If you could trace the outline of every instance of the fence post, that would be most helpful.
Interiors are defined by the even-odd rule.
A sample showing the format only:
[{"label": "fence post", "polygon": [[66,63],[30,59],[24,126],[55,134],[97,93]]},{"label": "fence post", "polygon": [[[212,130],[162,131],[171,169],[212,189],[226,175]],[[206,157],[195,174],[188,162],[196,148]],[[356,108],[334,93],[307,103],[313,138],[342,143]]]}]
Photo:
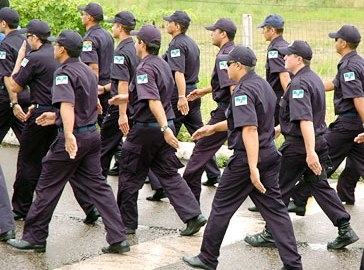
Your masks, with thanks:
[{"label": "fence post", "polygon": [[252,24],[252,15],[250,14],[243,14],[242,21],[242,31],[243,29],[242,36],[242,44],[247,47],[251,48],[253,51],[253,43]]}]

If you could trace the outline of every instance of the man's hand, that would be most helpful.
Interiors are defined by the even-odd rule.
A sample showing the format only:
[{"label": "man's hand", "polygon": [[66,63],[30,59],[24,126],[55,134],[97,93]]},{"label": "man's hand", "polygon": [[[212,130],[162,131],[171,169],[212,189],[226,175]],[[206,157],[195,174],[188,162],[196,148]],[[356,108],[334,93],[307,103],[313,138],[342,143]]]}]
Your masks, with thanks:
[{"label": "man's hand", "polygon": [[322,169],[318,156],[316,152],[311,152],[313,153],[307,153],[306,160],[307,163],[309,168],[316,174],[314,175],[321,175]]},{"label": "man's hand", "polygon": [[44,112],[38,117],[37,117],[35,121],[37,125],[44,126],[54,125],[56,120],[56,113],[54,112]]},{"label": "man's hand", "polygon": [[173,131],[169,128],[167,128],[164,132],[163,134],[164,136],[165,141],[171,146],[176,149],[180,148],[179,147],[179,142],[178,140],[174,135]]},{"label": "man's hand", "polygon": [[359,134],[354,138],[354,142],[359,143],[364,143],[364,132]]},{"label": "man's hand", "polygon": [[25,122],[27,120],[26,115],[23,110],[21,106],[19,104],[15,104],[13,108],[13,113],[17,119],[18,118],[21,122]]},{"label": "man's hand", "polygon": [[22,61],[25,58],[26,54],[26,48],[27,42],[24,40],[21,47],[20,48],[18,52],[18,57],[16,57],[20,60],[18,61]]},{"label": "man's hand", "polygon": [[119,123],[119,128],[124,135],[127,135],[130,129],[128,122],[128,118],[126,114],[121,114],[120,116],[119,114],[118,125]]},{"label": "man's hand", "polygon": [[99,115],[101,115],[103,113],[103,109],[100,101],[98,97],[97,106],[97,110]]},{"label": "man's hand", "polygon": [[197,99],[200,98],[206,94],[204,93],[203,89],[195,89],[187,95],[187,101],[192,101]]},{"label": "man's hand", "polygon": [[250,178],[253,185],[257,190],[264,194],[266,191],[266,190],[263,184],[261,183],[260,178],[260,174],[258,168],[254,167],[256,168],[250,168]]},{"label": "man's hand", "polygon": [[68,153],[70,157],[70,159],[75,159],[78,148],[76,139],[72,132],[68,134],[64,134],[65,136],[65,149]]},{"label": "man's hand", "polygon": [[120,104],[128,102],[128,94],[119,94],[117,95],[116,95],[110,99],[108,101],[109,105],[120,105]]},{"label": "man's hand", "polygon": [[179,97],[177,105],[177,109],[181,112],[182,115],[187,115],[189,111],[189,107],[188,102],[186,97],[182,96],[180,97]]},{"label": "man's hand", "polygon": [[197,130],[193,133],[191,139],[193,140],[197,140],[203,137],[209,136],[215,133],[215,131],[212,125],[205,125]]},{"label": "man's hand", "polygon": [[105,93],[105,87],[101,85],[98,85],[98,95],[101,95]]}]

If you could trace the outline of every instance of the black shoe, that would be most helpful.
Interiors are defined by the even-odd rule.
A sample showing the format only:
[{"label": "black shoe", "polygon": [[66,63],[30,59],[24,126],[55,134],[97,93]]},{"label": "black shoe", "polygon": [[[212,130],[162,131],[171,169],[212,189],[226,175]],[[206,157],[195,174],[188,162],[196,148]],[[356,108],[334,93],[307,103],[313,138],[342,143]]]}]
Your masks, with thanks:
[{"label": "black shoe", "polygon": [[340,224],[338,228],[338,234],[339,234],[334,241],[330,242],[327,244],[327,248],[332,249],[341,249],[348,245],[353,243],[360,239],[359,238],[351,227],[349,222],[343,222],[345,223]]},{"label": "black shoe", "polygon": [[92,208],[94,209],[88,214],[87,215],[85,219],[84,218],[83,223],[88,224],[93,224],[97,221],[100,216],[100,215],[97,209],[96,208]]},{"label": "black shoe", "polygon": [[255,206],[249,207],[248,206],[248,210],[252,212],[259,212],[258,208],[254,205]]},{"label": "black shoe", "polygon": [[157,189],[153,195],[147,197],[146,200],[153,201],[159,201],[164,198],[166,198],[166,195],[164,189],[160,188],[161,189]]},{"label": "black shoe", "polygon": [[26,216],[24,215],[18,214],[14,212],[13,211],[13,216],[14,220],[24,220]]},{"label": "black shoe", "polygon": [[190,236],[196,233],[200,230],[201,227],[205,225],[207,221],[205,217],[201,214],[196,217],[191,219],[187,222],[187,226],[186,229],[182,230],[180,233],[180,235],[185,236]]},{"label": "black shoe", "polygon": [[46,250],[46,244],[32,244],[24,240],[20,239],[10,239],[6,242],[10,245],[15,248],[22,250],[34,250],[34,252],[45,252]]},{"label": "black shoe", "polygon": [[270,232],[264,229],[263,232],[253,235],[249,235],[245,237],[244,241],[252,246],[257,247],[275,247],[275,241],[272,236]]},{"label": "black shoe", "polygon": [[0,234],[0,241],[6,241],[10,239],[15,239],[15,230],[11,230],[4,232]]},{"label": "black shoe", "polygon": [[182,260],[190,266],[194,268],[205,269],[210,270],[214,270],[215,268],[210,267],[201,261],[198,256],[193,256],[189,257],[183,256]]},{"label": "black shoe", "polygon": [[215,177],[211,178],[208,178],[204,183],[203,181],[202,185],[207,186],[213,186],[218,183],[219,183],[220,177]]},{"label": "black shoe", "polygon": [[288,207],[288,212],[292,212],[296,213],[296,215],[300,216],[304,216],[306,211],[306,206],[298,206],[292,201],[290,201]]},{"label": "black shoe", "polygon": [[119,166],[115,165],[114,166],[114,167],[108,170],[107,174],[110,176],[118,176],[119,174]]},{"label": "black shoe", "polygon": [[125,231],[125,232],[127,235],[134,234],[136,233],[136,229],[127,228],[126,226]]},{"label": "black shoe", "polygon": [[102,250],[103,253],[118,253],[120,254],[125,253],[130,251],[130,246],[128,242],[128,240],[124,240],[124,241],[112,244],[107,247],[103,247]]}]

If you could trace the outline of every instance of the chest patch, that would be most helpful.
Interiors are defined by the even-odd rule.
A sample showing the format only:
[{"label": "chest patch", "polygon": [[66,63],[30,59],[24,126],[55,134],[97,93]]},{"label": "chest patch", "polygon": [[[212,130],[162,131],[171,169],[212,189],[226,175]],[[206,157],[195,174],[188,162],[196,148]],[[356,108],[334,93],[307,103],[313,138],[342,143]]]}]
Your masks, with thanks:
[{"label": "chest patch", "polygon": [[300,89],[296,89],[298,90],[293,90],[292,93],[292,98],[296,99],[299,98],[303,98],[304,96],[304,90]]},{"label": "chest patch", "polygon": [[180,51],[180,49],[174,49],[176,50],[171,50],[170,55],[172,58],[181,56]]},{"label": "chest patch", "polygon": [[278,51],[276,50],[271,50],[273,51],[269,51],[268,54],[268,59],[278,58]]},{"label": "chest patch", "polygon": [[60,75],[62,76],[57,76],[56,79],[56,85],[64,85],[68,84],[68,76],[64,75]]},{"label": "chest patch", "polygon": [[82,51],[92,51],[92,41],[84,41],[83,44]]},{"label": "chest patch", "polygon": [[124,60],[125,60],[124,56],[114,56],[114,64],[124,64]]},{"label": "chest patch", "polygon": [[219,65],[220,70],[227,69],[227,61],[221,61],[220,60]]},{"label": "chest patch", "polygon": [[6,52],[4,51],[0,51],[0,59],[3,59],[1,60],[6,59]]},{"label": "chest patch", "polygon": [[148,78],[147,74],[142,74],[144,75],[138,75],[137,78],[137,84],[144,84],[148,83]]},{"label": "chest patch", "polygon": [[345,82],[346,81],[350,81],[355,80],[355,73],[353,72],[348,72],[343,74]]},{"label": "chest patch", "polygon": [[239,95],[241,96],[236,96],[234,99],[234,105],[237,106],[247,105],[247,95]]},{"label": "chest patch", "polygon": [[24,67],[28,64],[29,60],[26,58],[24,58],[21,63],[21,66]]}]

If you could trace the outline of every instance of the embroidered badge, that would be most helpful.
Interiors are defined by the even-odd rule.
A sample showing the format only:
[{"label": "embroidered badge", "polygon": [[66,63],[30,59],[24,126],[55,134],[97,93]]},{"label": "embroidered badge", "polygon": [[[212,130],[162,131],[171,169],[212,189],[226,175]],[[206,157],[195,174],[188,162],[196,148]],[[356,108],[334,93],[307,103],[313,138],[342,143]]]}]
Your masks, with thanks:
[{"label": "embroidered badge", "polygon": [[138,75],[137,78],[137,84],[144,84],[148,83],[148,78],[147,74],[142,74],[144,75]]},{"label": "embroidered badge", "polygon": [[346,81],[350,81],[355,80],[355,73],[353,72],[346,72],[348,73],[344,73],[344,80]]},{"label": "embroidered badge", "polygon": [[6,59],[6,52],[4,51],[0,51],[0,59]]},{"label": "embroidered badge", "polygon": [[276,50],[271,50],[273,51],[269,51],[268,54],[268,59],[277,58],[278,58],[278,51]]},{"label": "embroidered badge", "polygon": [[292,98],[303,98],[304,96],[304,90],[300,89],[296,89],[298,90],[293,90],[292,93]]},{"label": "embroidered badge", "polygon": [[24,67],[26,66],[29,61],[27,58],[24,58],[21,63],[21,66]]},{"label": "embroidered badge", "polygon": [[174,49],[176,50],[171,50],[170,54],[172,58],[177,57],[178,57],[182,54],[180,54],[180,49]]},{"label": "embroidered badge", "polygon": [[64,75],[60,75],[62,76],[57,76],[56,79],[56,85],[61,85],[68,84],[68,76]]},{"label": "embroidered badge", "polygon": [[114,64],[124,64],[124,58],[125,60],[124,56],[114,56]]},{"label": "embroidered badge", "polygon": [[227,61],[221,61],[220,60],[219,65],[220,70],[227,69]]},{"label": "embroidered badge", "polygon": [[92,51],[92,41],[84,41],[83,44],[82,51]]},{"label": "embroidered badge", "polygon": [[247,95],[243,95],[239,96],[236,96],[234,99],[235,106],[247,105]]}]

